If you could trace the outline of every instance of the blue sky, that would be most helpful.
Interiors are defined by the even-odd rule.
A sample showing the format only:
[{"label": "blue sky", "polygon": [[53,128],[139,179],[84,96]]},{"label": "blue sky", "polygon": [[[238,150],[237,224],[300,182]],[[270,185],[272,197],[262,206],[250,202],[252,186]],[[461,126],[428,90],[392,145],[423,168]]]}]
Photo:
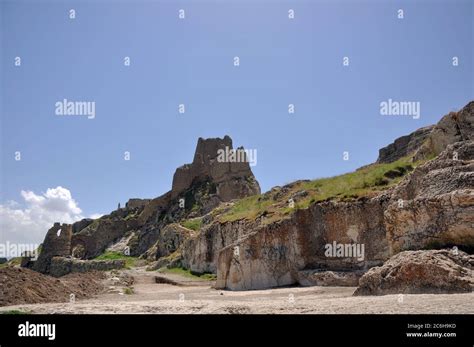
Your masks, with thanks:
[{"label": "blue sky", "polygon": [[[473,2],[456,0],[434,1],[71,1],[44,1],[0,0],[1,20],[1,205],[11,221],[3,223],[2,232],[6,233],[19,213],[34,227],[36,217],[27,213],[34,203],[44,204],[37,212],[43,223],[62,214],[46,218],[46,203],[71,216],[70,211],[80,207],[81,213],[71,213],[76,217],[107,213],[132,197],[152,198],[170,190],[174,170],[182,164],[191,162],[198,137],[222,137],[230,134],[235,145],[258,150],[258,165],[252,168],[263,190],[299,179],[330,176],[350,171],[376,160],[379,148],[420,127],[435,123],[446,113],[460,108],[474,98],[473,75]],[[421,102],[421,119],[380,115],[380,102],[390,99]],[[75,101],[95,101],[96,118],[55,116],[55,103],[64,98]],[[186,19],[178,19],[178,9],[185,9]],[[186,114],[178,114],[178,106],[185,103]],[[295,19],[288,19],[288,9],[295,9]],[[404,9],[404,19],[397,19],[397,9]],[[124,56],[130,56],[131,66],[123,66]],[[288,114],[289,103],[295,104],[295,114]],[[69,9],[76,10],[76,19],[69,19]],[[452,56],[459,57],[459,66],[452,66]],[[124,151],[130,151],[131,161],[123,160]],[[240,57],[240,67],[233,66],[234,56]],[[350,153],[350,161],[342,160],[344,150]],[[16,56],[21,57],[21,67],[13,65]],[[350,58],[349,67],[342,64],[344,55]],[[15,161],[15,151],[21,151],[21,161]],[[67,205],[52,201],[57,197]]]}]

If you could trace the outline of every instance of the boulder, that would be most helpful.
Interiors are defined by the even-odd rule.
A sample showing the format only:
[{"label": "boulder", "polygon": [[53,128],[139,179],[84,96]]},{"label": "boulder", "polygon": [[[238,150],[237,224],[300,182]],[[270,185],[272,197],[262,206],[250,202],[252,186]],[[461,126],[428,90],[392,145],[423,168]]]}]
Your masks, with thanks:
[{"label": "boulder", "polygon": [[474,286],[474,257],[456,249],[450,250],[434,250],[404,251],[392,257],[380,267],[374,267],[360,278],[358,288],[353,295],[374,295],[397,294],[415,294],[428,293],[432,294],[447,293],[464,293],[471,292]]}]

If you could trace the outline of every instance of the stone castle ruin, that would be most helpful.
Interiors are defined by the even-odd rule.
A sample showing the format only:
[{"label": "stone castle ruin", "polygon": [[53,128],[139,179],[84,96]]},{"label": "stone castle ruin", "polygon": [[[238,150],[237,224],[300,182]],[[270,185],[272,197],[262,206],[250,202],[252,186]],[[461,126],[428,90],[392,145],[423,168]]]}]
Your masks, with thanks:
[{"label": "stone castle ruin", "polygon": [[70,255],[71,251],[72,225],[66,224],[55,223],[52,228],[49,229],[45,237],[38,259],[33,263],[32,268],[34,270],[43,273],[49,273],[51,264],[51,259],[54,257],[66,257]]},{"label": "stone castle ruin", "polygon": [[[172,188],[169,192],[155,199],[129,199],[124,208],[119,204],[117,209],[109,214],[95,220],[84,219],[70,225],[57,223],[47,232],[39,258],[35,262],[30,258],[24,258],[23,265],[39,272],[56,276],[61,276],[67,273],[94,270],[105,270],[124,266],[120,261],[99,261],[93,259],[115,244],[122,245],[121,251],[126,248],[134,256],[142,256],[153,259],[163,254],[166,248],[168,254],[177,249],[185,239],[185,228],[166,226],[184,219],[202,216],[221,203],[260,193],[260,187],[251,170],[248,162],[229,162],[217,160],[218,151],[232,148],[232,140],[228,135],[223,138],[215,138],[207,139],[199,138],[192,163],[179,167],[174,174]],[[160,245],[172,241],[172,245]]]},{"label": "stone castle ruin", "polygon": [[[103,263],[93,259],[109,250],[117,251],[130,250],[130,255],[151,261],[150,270],[162,267],[182,267],[196,273],[213,273],[217,275],[216,288],[236,290],[262,289],[290,285],[328,285],[355,286],[361,281],[366,283],[365,293],[374,291],[382,273],[369,271],[380,266],[400,252],[457,246],[470,251],[474,246],[473,220],[474,212],[474,100],[458,112],[446,115],[436,125],[420,129],[380,150],[377,162],[366,167],[373,170],[373,165],[385,165],[384,181],[377,183],[369,193],[352,196],[333,196],[323,200],[305,198],[311,189],[315,198],[319,187],[308,188],[299,181],[272,190],[260,195],[260,188],[250,168],[250,163],[218,159],[218,153],[233,147],[231,137],[205,139],[199,138],[192,163],[181,166],[175,171],[171,190],[155,199],[130,199],[125,206],[95,220],[83,220],[70,225],[55,224],[47,233],[40,256],[31,268],[57,276],[72,272],[121,267],[121,263]],[[334,242],[346,245],[364,245],[364,257],[327,257],[324,246]],[[240,213],[236,200],[254,196],[256,201],[249,199],[250,213]],[[394,163],[402,157],[412,163],[390,169],[385,163]],[[416,281],[401,279],[400,285],[418,290]],[[300,208],[287,207],[289,200],[306,203]],[[435,261],[444,254],[433,252],[426,259]],[[417,253],[410,253],[407,257],[424,258]],[[393,283],[387,283],[387,292],[393,289]],[[433,279],[427,279],[427,286],[433,286]],[[386,186],[393,178],[399,178],[390,186]],[[472,263],[456,258],[453,262]],[[466,271],[472,271],[472,265],[466,265]],[[469,257],[462,252],[455,257]],[[395,261],[398,267],[404,261]],[[421,164],[412,166],[419,159]]]},{"label": "stone castle ruin", "polygon": [[108,270],[125,267],[124,261],[97,261],[90,263],[85,263],[71,257],[73,228],[72,224],[64,224],[56,223],[48,231],[46,235],[37,259],[33,261],[31,257],[23,257],[22,262],[22,267],[27,267],[39,272],[57,277],[73,272],[83,272],[95,270]]}]

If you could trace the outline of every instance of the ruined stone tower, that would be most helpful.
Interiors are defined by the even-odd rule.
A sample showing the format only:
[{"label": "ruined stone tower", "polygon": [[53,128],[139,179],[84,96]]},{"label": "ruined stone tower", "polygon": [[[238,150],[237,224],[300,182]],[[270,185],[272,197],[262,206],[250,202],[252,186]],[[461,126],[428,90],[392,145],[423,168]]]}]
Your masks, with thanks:
[{"label": "ruined stone tower", "polygon": [[49,229],[43,242],[41,252],[38,257],[37,261],[33,265],[33,270],[43,273],[48,273],[50,268],[52,258],[56,256],[61,256],[65,257],[70,255],[71,253],[72,225],[66,224],[55,223],[52,228]]},{"label": "ruined stone tower", "polygon": [[199,138],[193,160],[192,164],[186,164],[178,168],[174,174],[171,194],[172,198],[176,198],[184,191],[188,189],[195,183],[209,181],[216,185],[217,191],[217,195],[221,201],[227,201],[260,193],[260,188],[258,183],[255,179],[248,162],[219,162],[217,159],[219,150],[232,149],[232,139],[227,135],[222,138],[211,138],[207,139]]}]

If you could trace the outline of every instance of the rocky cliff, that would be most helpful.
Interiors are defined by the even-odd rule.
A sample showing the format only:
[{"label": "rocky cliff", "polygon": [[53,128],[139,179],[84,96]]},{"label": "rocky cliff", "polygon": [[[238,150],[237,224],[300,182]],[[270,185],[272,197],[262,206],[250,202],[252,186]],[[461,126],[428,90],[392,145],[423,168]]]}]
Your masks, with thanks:
[{"label": "rocky cliff", "polygon": [[[474,244],[474,148],[473,133],[474,105],[472,101],[458,113],[452,113],[442,118],[439,124],[419,130],[381,151],[378,163],[364,168],[361,173],[368,177],[375,172],[383,171],[382,175],[371,182],[367,178],[362,187],[346,187],[356,193],[352,196],[341,196],[337,193],[322,201],[316,201],[329,183],[323,180],[314,184],[298,185],[315,189],[294,192],[294,187],[284,187],[274,194],[267,193],[259,199],[261,205],[268,194],[272,203],[254,218],[243,217],[233,221],[227,221],[215,214],[210,222],[203,226],[199,234],[187,240],[183,252],[183,264],[193,270],[217,272],[217,287],[237,290],[258,289],[294,284],[351,284],[368,269],[382,263],[398,252],[406,250],[438,248],[455,246],[472,251]],[[313,196],[309,202],[303,198],[300,206],[286,208],[286,214],[275,218],[272,208],[280,202],[280,210],[284,208],[291,194]],[[326,246],[333,244],[355,250],[352,254],[341,252],[340,256],[328,255]],[[364,257],[353,256],[357,246],[364,247]],[[283,190],[291,191],[290,195],[277,196]],[[230,212],[223,210],[223,217]],[[257,208],[255,203],[249,210]],[[408,162],[412,165],[397,164]]]},{"label": "rocky cliff", "polygon": [[391,200],[384,213],[384,217],[390,253],[394,254],[404,250],[412,250],[456,246],[472,251],[474,244],[474,141],[462,141],[450,145],[436,158],[418,167],[395,188],[391,195]]},{"label": "rocky cliff", "polygon": [[[209,270],[217,267],[218,287],[238,290],[247,289],[259,289],[292,284],[308,284],[307,273],[330,271],[340,273],[357,271],[361,274],[368,269],[382,263],[392,255],[404,250],[439,248],[456,246],[471,250],[474,245],[474,141],[452,144],[437,158],[418,167],[396,186],[372,198],[358,199],[350,202],[332,201],[313,203],[308,208],[296,210],[289,219],[261,226],[247,226],[252,232],[246,235],[243,226],[226,226],[227,230],[241,228],[241,237],[236,236],[233,242],[222,248]],[[328,257],[325,246],[335,242],[342,245],[364,246],[363,260],[351,254],[343,254],[339,257]],[[456,148],[460,154],[460,160],[449,159]],[[201,239],[196,248],[198,252],[206,249]],[[212,249],[220,246],[220,237],[217,242],[207,247]],[[215,239],[206,234],[204,239],[211,243]],[[214,226],[206,231],[220,229]],[[196,263],[191,261],[190,266]]]},{"label": "rocky cliff", "polygon": [[[376,269],[393,256],[402,251],[454,247],[471,253],[474,247],[474,101],[460,111],[444,116],[438,124],[420,129],[382,149],[377,162],[345,175],[322,179],[297,181],[262,194],[247,162],[221,161],[218,155],[220,151],[232,149],[232,140],[227,136],[222,139],[199,139],[193,161],[175,170],[172,190],[152,200],[131,199],[126,206],[96,220],[83,220],[72,225],[69,247],[58,246],[58,251],[51,251],[49,232],[45,240],[47,259],[70,255],[82,259],[91,259],[110,249],[121,251],[128,247],[131,255],[139,256],[153,262],[149,269],[179,266],[200,273],[217,273],[217,287],[234,290],[259,289],[296,284],[305,285],[341,285],[354,286],[369,269]],[[38,265],[45,268],[44,258]]]}]

